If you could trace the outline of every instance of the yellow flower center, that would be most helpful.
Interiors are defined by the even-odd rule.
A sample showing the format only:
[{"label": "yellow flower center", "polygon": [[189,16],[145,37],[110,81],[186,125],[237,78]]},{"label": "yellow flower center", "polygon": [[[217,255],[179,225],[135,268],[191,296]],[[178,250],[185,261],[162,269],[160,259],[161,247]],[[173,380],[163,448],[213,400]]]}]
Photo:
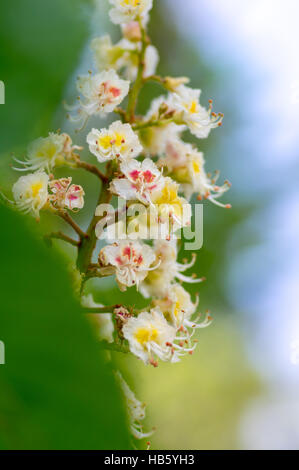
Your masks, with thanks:
[{"label": "yellow flower center", "polygon": [[105,149],[106,150],[111,147],[111,138],[108,134],[107,136],[101,137],[99,140],[99,146]]},{"label": "yellow flower center", "polygon": [[117,147],[121,147],[125,142],[125,140],[124,135],[116,133],[115,132],[114,141],[115,139],[115,144]]},{"label": "yellow flower center", "polygon": [[182,309],[181,308],[180,302],[178,301],[177,301],[174,308],[174,316],[177,317],[178,317],[178,316]]},{"label": "yellow flower center", "polygon": [[129,6],[136,7],[140,5],[141,1],[142,0],[123,0],[122,3],[123,6]]},{"label": "yellow flower center", "polygon": [[157,339],[158,335],[158,330],[152,326],[148,328],[139,328],[134,335],[136,340],[142,345],[143,345],[151,341],[155,341]]},{"label": "yellow flower center", "polygon": [[39,193],[43,186],[43,184],[39,182],[40,183],[35,183],[31,185],[31,189],[32,195],[34,198],[37,197]]},{"label": "yellow flower center", "polygon": [[162,282],[161,279],[161,278],[163,274],[163,270],[155,269],[156,270],[149,271],[149,272],[145,280],[146,283],[158,283]]},{"label": "yellow flower center", "polygon": [[194,102],[193,100],[189,108],[189,112],[192,114],[194,114],[198,112],[198,105],[197,101],[194,100]]},{"label": "yellow flower center", "polygon": [[201,169],[199,163],[197,161],[193,161],[192,164],[193,169],[195,173],[200,173]]},{"label": "yellow flower center", "polygon": [[124,135],[117,133],[116,133],[112,135],[107,135],[100,138],[98,143],[100,144],[98,145],[106,150],[107,150],[113,145],[120,147],[125,143],[125,139]]},{"label": "yellow flower center", "polygon": [[182,211],[182,202],[181,198],[177,196],[177,190],[176,186],[172,185],[166,185],[163,189],[160,196],[155,200],[155,203],[159,205],[164,205],[162,204],[174,206],[173,207],[174,213],[179,216],[181,215]]},{"label": "yellow flower center", "polygon": [[41,144],[36,150],[35,156],[38,158],[47,159],[51,160],[56,154],[57,152],[57,148],[55,144],[51,141],[49,139],[45,139]]},{"label": "yellow flower center", "polygon": [[163,189],[160,196],[156,201],[157,204],[170,204],[177,203],[178,201],[177,191],[176,187],[166,185]]}]

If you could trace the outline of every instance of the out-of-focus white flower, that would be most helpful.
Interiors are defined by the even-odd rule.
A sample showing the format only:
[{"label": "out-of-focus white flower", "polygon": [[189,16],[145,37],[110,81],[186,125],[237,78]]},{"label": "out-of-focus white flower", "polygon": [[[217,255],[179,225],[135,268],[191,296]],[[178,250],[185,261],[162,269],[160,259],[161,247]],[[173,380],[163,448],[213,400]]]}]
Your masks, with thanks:
[{"label": "out-of-focus white flower", "polygon": [[17,206],[20,210],[26,213],[32,212],[34,216],[39,217],[39,211],[44,207],[47,202],[48,198],[48,184],[49,178],[47,174],[43,172],[37,172],[20,177],[14,185],[12,189],[14,198]]},{"label": "out-of-focus white flower", "polygon": [[104,116],[108,113],[112,112],[123,100],[128,94],[130,82],[119,78],[118,74],[113,70],[108,70],[94,75],[90,73],[90,74],[84,76],[80,76],[77,81],[77,88],[83,97],[82,101],[79,97],[78,104],[73,107],[69,107],[70,110],[77,110],[77,116],[74,115],[69,117],[73,121],[84,121],[83,126],[86,122],[88,117],[92,115],[97,115]]},{"label": "out-of-focus white flower", "polygon": [[161,190],[164,184],[164,180],[161,173],[151,159],[146,159],[142,162],[134,160],[130,160],[121,164],[120,169],[125,177],[114,179],[111,184],[111,188],[112,192],[127,200],[138,200],[145,204],[149,204],[151,201],[151,196],[154,191]]},{"label": "out-of-focus white flower", "polygon": [[172,96],[172,106],[180,113],[182,113],[182,122],[187,125],[192,133],[199,138],[207,138],[211,130],[212,129],[222,125],[223,115],[219,113],[218,115],[212,112],[212,103],[210,100],[210,107],[207,109],[200,105],[199,101],[201,90],[197,89],[193,89],[184,85],[180,85]]},{"label": "out-of-focus white flower", "polygon": [[231,208],[231,204],[222,204],[217,199],[230,189],[231,184],[227,181],[221,186],[215,184],[219,176],[219,172],[216,172],[215,176],[212,178],[206,174],[204,167],[205,162],[203,152],[193,151],[189,156],[187,165],[190,182],[181,185],[187,198],[190,198],[193,193],[198,193],[198,200],[205,198],[217,205],[224,208]]},{"label": "out-of-focus white flower", "polygon": [[[111,69],[124,72],[124,76],[129,80],[135,80],[138,71],[139,57],[141,47],[141,43],[129,41],[128,39],[123,39],[113,46],[110,36],[107,35],[102,37],[96,38],[92,41],[91,46],[93,50],[96,65],[98,70]],[[144,60],[144,78],[154,74],[159,61],[159,55],[157,50],[154,46],[150,45],[146,48]]]},{"label": "out-of-focus white flower", "polygon": [[111,9],[109,13],[111,21],[115,24],[121,24],[136,20],[141,20],[143,24],[146,24],[148,20],[148,14],[151,9],[153,5],[153,0],[109,0],[111,5],[115,8]]},{"label": "out-of-focus white flower", "polygon": [[177,240],[166,241],[164,240],[155,240],[154,245],[154,251],[156,256],[156,260],[160,260],[160,264],[155,271],[150,271],[147,277],[140,285],[140,291],[144,297],[165,298],[168,294],[172,287],[173,282],[177,280],[188,283],[199,283],[205,280],[202,278],[196,278],[183,275],[182,273],[193,266],[196,260],[196,256],[193,255],[191,262],[182,264],[177,262]]},{"label": "out-of-focus white flower", "polygon": [[[101,313],[97,314],[96,312],[91,314],[87,314],[87,316],[93,326],[95,327],[97,336],[101,340],[107,341],[108,343],[112,343],[114,340],[113,336],[114,330],[114,326],[111,313]],[[95,309],[98,308],[102,309],[105,305],[98,304],[94,301],[92,293],[85,296],[82,296],[81,301],[82,307],[87,308],[91,308]]]},{"label": "out-of-focus white flower", "polygon": [[132,80],[135,78],[131,68],[136,68],[136,61],[138,64],[137,44],[125,39],[123,39],[114,45],[112,43],[110,36],[105,36],[93,39],[91,46],[94,53],[94,57],[95,63],[99,71],[107,69],[113,69],[117,71],[124,69],[126,78]]},{"label": "out-of-focus white flower", "polygon": [[155,74],[159,61],[159,55],[158,51],[156,47],[152,45],[148,45],[146,49],[145,54],[144,61],[145,61],[143,77],[145,78],[150,77],[150,76]]},{"label": "out-of-focus white flower", "polygon": [[68,134],[49,133],[49,136],[45,137],[46,138],[41,137],[32,142],[28,147],[26,160],[22,161],[14,159],[25,168],[14,168],[19,171],[25,171],[29,170],[36,171],[36,170],[40,171],[45,170],[49,172],[56,166],[65,164],[68,159],[72,157],[73,151],[76,149],[80,150],[80,147],[74,146],[72,144],[72,140]]},{"label": "out-of-focus white flower", "polygon": [[193,330],[206,327],[210,325],[212,321],[211,315],[207,312],[205,319],[199,322],[199,316],[195,319],[191,318],[198,306],[198,295],[195,303],[192,302],[190,294],[179,284],[176,283],[171,285],[165,297],[161,299],[154,299],[152,303],[155,307],[159,307],[166,319],[174,325],[178,329],[184,328],[190,328]]},{"label": "out-of-focus white flower", "polygon": [[[148,156],[161,156],[164,154],[167,143],[179,138],[182,132],[186,129],[186,125],[178,125],[173,122],[170,122],[166,124],[146,128],[139,131],[139,135],[145,152]],[[145,121],[156,121],[165,119],[168,115],[175,112],[175,108],[171,107],[171,102],[169,98],[164,96],[160,96],[152,101],[151,106],[145,117]]]},{"label": "out-of-focus white flower", "polygon": [[193,303],[191,300],[191,296],[181,285],[176,283],[171,286],[168,291],[166,296],[162,299],[157,299],[153,301],[153,305],[160,308],[162,312],[166,319],[170,322],[178,329],[184,322],[184,320],[188,320],[194,313],[199,302]]},{"label": "out-of-focus white flower", "polygon": [[53,180],[49,182],[49,187],[52,193],[49,197],[50,202],[56,207],[64,209],[65,208],[72,210],[81,209],[84,207],[84,196],[85,194],[83,188],[79,185],[71,184],[73,178],[69,177],[67,178],[62,178],[57,180]]},{"label": "out-of-focus white flower", "polygon": [[170,123],[168,124],[164,124],[160,126],[155,126],[146,128],[139,131],[139,136],[144,149],[145,154],[149,156],[154,157],[163,155],[165,147],[169,141],[178,138],[185,129],[185,126],[179,126],[174,123]]},{"label": "out-of-focus white flower", "polygon": [[123,240],[106,246],[100,251],[99,257],[99,261],[102,267],[100,270],[103,274],[113,274],[115,273],[117,281],[121,290],[126,290],[126,287],[139,286],[139,283],[145,279],[150,270],[156,269],[157,266],[152,266],[156,257],[151,247],[136,241]]},{"label": "out-of-focus white flower", "polygon": [[[184,182],[186,182],[186,177],[185,175],[187,170],[188,158],[194,151],[192,145],[184,142],[179,138],[175,138],[171,140],[168,140],[165,146],[164,150],[163,157],[158,160],[158,166],[167,168],[168,173],[174,174],[176,181],[177,179],[180,183],[184,178]],[[183,173],[182,177],[179,176]]]},{"label": "out-of-focus white flower", "polygon": [[87,142],[89,145],[90,152],[96,156],[99,162],[103,162],[117,158],[122,161],[134,158],[138,156],[142,150],[142,147],[137,136],[129,124],[124,124],[120,121],[113,122],[109,128],[100,130],[94,129],[87,135]]},{"label": "out-of-focus white flower", "polygon": [[225,205],[220,203],[217,199],[230,189],[230,183],[226,181],[222,187],[215,184],[219,176],[219,172],[215,174],[214,179],[207,175],[204,168],[205,162],[204,157],[202,152],[198,152],[193,146],[178,139],[168,142],[165,148],[165,156],[159,160],[159,166],[166,167],[172,178],[181,184],[181,188],[188,200],[195,192],[198,196],[198,199],[206,198],[221,207],[230,208],[229,204]]},{"label": "out-of-focus white flower", "polygon": [[127,39],[123,39],[113,46],[110,35],[105,35],[105,36],[94,38],[91,43],[91,48],[94,54],[95,63],[99,71],[107,69],[112,69],[119,70],[126,65],[130,52],[136,50],[136,45],[128,40]]},{"label": "out-of-focus white flower", "polygon": [[154,431],[147,433],[143,433],[143,428],[141,422],[145,419],[146,413],[146,407],[145,403],[141,403],[137,398],[124,379],[118,370],[115,375],[119,383],[125,399],[127,408],[128,416],[130,424],[130,429],[133,436],[137,439],[143,439],[151,436]]}]

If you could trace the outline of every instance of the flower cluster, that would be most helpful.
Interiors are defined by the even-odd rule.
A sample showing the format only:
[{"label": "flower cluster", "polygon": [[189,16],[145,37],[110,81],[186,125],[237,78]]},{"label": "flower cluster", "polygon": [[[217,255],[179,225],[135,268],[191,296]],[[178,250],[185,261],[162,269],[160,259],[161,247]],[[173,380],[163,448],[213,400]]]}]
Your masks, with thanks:
[{"label": "flower cluster", "polygon": [[[194,253],[189,261],[179,262],[178,230],[191,226],[192,214],[191,202],[206,199],[221,207],[230,208],[230,204],[223,204],[218,200],[230,187],[229,181],[217,186],[218,172],[213,176],[205,171],[205,157],[197,147],[184,139],[188,132],[198,139],[207,138],[212,130],[222,125],[223,115],[212,111],[212,100],[206,108],[200,104],[201,90],[191,88],[187,77],[162,77],[156,74],[159,57],[156,49],[150,42],[147,27],[153,0],[111,0],[110,17],[113,23],[120,25],[122,37],[115,45],[107,35],[92,40],[91,47],[93,53],[95,70],[77,78],[77,89],[80,94],[77,104],[70,107],[70,120],[82,122],[81,131],[91,116],[98,118],[86,134],[86,148],[90,153],[90,162],[83,161],[78,152],[84,149],[73,144],[70,135],[57,132],[37,139],[29,146],[24,160],[16,160],[19,166],[16,170],[30,172],[18,179],[12,189],[15,207],[38,218],[41,211],[49,211],[61,217],[76,233],[78,241],[60,232],[51,233],[49,237],[61,239],[77,248],[76,266],[79,274],[81,302],[84,311],[92,321],[103,347],[131,353],[146,364],[157,366],[159,361],[176,363],[185,355],[192,354],[196,346],[195,331],[209,325],[212,317],[207,313],[203,321],[199,321],[198,307],[199,295],[194,300],[184,287],[184,283],[200,283],[205,279],[194,274],[184,274],[195,265],[196,257]],[[101,180],[101,189],[96,211],[92,215],[86,231],[82,230],[70,214],[84,207],[84,190],[80,185],[72,184],[72,177],[56,178],[53,174],[58,167],[86,170]],[[86,284],[90,278],[99,279],[114,275],[120,291],[135,288],[149,303],[142,311],[119,302],[109,306],[95,303],[92,294],[86,294]],[[137,438],[147,437],[140,423],[145,415],[144,408],[119,374],[117,376],[128,406],[132,434]],[[166,89],[166,94],[154,99],[144,117],[136,113],[139,94],[144,84],[154,80]],[[127,215],[125,221],[121,220],[119,211],[105,207],[115,195],[123,201]],[[102,126],[100,119],[113,112],[119,116],[107,127]],[[96,258],[97,239],[106,239]],[[108,232],[112,227],[115,235],[112,240]],[[117,227],[121,227],[124,237],[120,236]],[[98,165],[105,165],[105,173]]]},{"label": "flower cluster", "polygon": [[72,180],[71,177],[54,180],[50,179],[49,175],[45,172],[38,171],[38,172],[28,174],[19,178],[12,188],[13,194],[17,208],[26,213],[31,213],[37,218],[39,218],[39,214],[42,209],[62,210],[67,209],[73,211],[82,209],[84,205],[84,189],[79,185],[71,184]]}]

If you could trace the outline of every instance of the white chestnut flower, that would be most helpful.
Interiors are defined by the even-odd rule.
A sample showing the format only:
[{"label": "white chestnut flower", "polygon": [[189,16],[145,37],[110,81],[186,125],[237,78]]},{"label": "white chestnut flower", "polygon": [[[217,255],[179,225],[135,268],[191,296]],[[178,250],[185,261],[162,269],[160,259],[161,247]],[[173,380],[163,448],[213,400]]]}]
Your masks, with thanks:
[{"label": "white chestnut flower", "polygon": [[167,141],[164,150],[163,156],[158,161],[158,167],[166,168],[168,173],[174,175],[174,179],[181,183],[182,178],[177,178],[180,176],[180,172],[182,173],[186,173],[186,169],[188,162],[188,157],[194,152],[194,148],[191,144],[183,142],[180,138],[176,138]]},{"label": "white chestnut flower", "polygon": [[124,124],[120,121],[113,122],[109,128],[100,130],[94,129],[87,135],[87,141],[91,153],[96,156],[99,162],[105,162],[116,158],[122,161],[134,158],[138,156],[142,150],[142,148],[137,135],[132,129],[131,124]]},{"label": "white chestnut flower", "polygon": [[204,168],[205,161],[203,153],[195,150],[189,155],[187,163],[187,173],[189,177],[189,182],[182,183],[182,188],[187,198],[191,197],[193,193],[198,193],[198,200],[204,198],[209,200],[218,206],[229,209],[231,208],[231,204],[221,204],[218,200],[222,195],[230,189],[231,185],[227,180],[222,186],[215,185],[219,175],[218,171],[213,178],[207,175]]},{"label": "white chestnut flower", "polygon": [[130,22],[136,20],[141,20],[144,25],[148,22],[148,14],[151,9],[153,5],[153,0],[109,0],[111,5],[115,8],[111,9],[109,13],[111,21],[115,24],[122,24]]},{"label": "white chestnut flower", "polygon": [[124,396],[126,404],[129,421],[130,425],[130,429],[133,436],[137,439],[143,439],[151,436],[154,431],[144,433],[143,428],[141,422],[145,419],[146,415],[146,405],[138,400],[135,395],[126,382],[118,370],[115,374],[117,380],[120,386]]},{"label": "white chestnut flower", "polygon": [[166,319],[179,330],[182,326],[187,329],[189,328],[193,331],[200,328],[204,328],[210,325],[212,321],[211,315],[207,312],[204,321],[198,322],[199,316],[195,319],[191,319],[196,310],[199,302],[198,295],[195,303],[192,302],[190,294],[179,284],[172,284],[164,299],[156,299],[152,302],[155,307],[159,307]]},{"label": "white chestnut flower", "polygon": [[[132,202],[129,207],[127,217],[126,233],[130,237],[145,239],[156,239],[169,240],[174,237],[178,230],[191,225],[192,208],[188,201],[178,195],[179,185],[169,177],[163,178],[158,187],[151,191],[146,190],[147,203],[142,199],[143,204]],[[123,193],[124,197],[132,197],[136,198],[138,194],[132,189],[129,194],[129,184],[125,183],[127,194]]]},{"label": "white chestnut flower", "polygon": [[[138,62],[141,46],[141,42],[132,42],[127,39],[123,39],[114,45],[112,44],[110,35],[105,36],[93,39],[91,46],[94,53],[94,60],[99,71],[107,69],[112,69],[123,72],[124,76],[129,80],[135,80],[137,75],[139,62]],[[145,52],[144,63],[144,78],[154,74],[156,70],[159,60],[159,55],[157,50],[153,45],[148,45]]]},{"label": "white chestnut flower", "polygon": [[115,274],[120,290],[124,291],[128,287],[136,286],[138,288],[141,281],[143,281],[151,270],[156,269],[157,266],[152,266],[156,258],[154,253],[151,247],[145,244],[135,241],[122,240],[106,246],[100,251],[99,258],[99,262],[101,265],[100,272],[104,275]]},{"label": "white chestnut flower", "polygon": [[229,204],[225,205],[220,203],[217,199],[230,189],[230,184],[227,180],[222,186],[215,185],[220,173],[217,172],[213,178],[205,172],[205,162],[203,153],[198,151],[190,144],[184,142],[179,139],[176,139],[166,145],[165,150],[165,156],[159,160],[158,165],[162,167],[166,167],[171,176],[176,181],[181,184],[181,188],[188,201],[194,193],[198,195],[199,201],[203,198],[208,199],[215,204],[221,207],[230,208]]},{"label": "white chestnut flower", "polygon": [[153,309],[149,312],[142,312],[136,317],[130,317],[123,327],[123,334],[129,343],[130,351],[147,364],[157,365],[156,358],[158,358],[164,361],[177,362],[178,359],[172,346],[176,336],[176,329],[168,323],[159,309]]},{"label": "white chestnut flower", "polygon": [[32,212],[34,216],[39,217],[39,213],[41,209],[45,206],[48,200],[48,186],[49,176],[44,172],[37,172],[20,177],[17,182],[13,185],[12,192],[18,209],[26,213]]},{"label": "white chestnut flower", "polygon": [[173,231],[190,225],[191,221],[192,211],[191,206],[186,199],[178,196],[179,186],[180,185],[167,176],[164,180],[164,184],[162,188],[158,188],[152,193],[151,200],[155,207],[158,215],[159,223],[170,223]]},{"label": "white chestnut flower", "polygon": [[207,138],[211,130],[212,129],[222,125],[223,115],[222,113],[216,114],[212,112],[212,101],[210,101],[210,107],[207,109],[200,105],[199,101],[201,90],[197,89],[193,89],[184,85],[180,85],[172,95],[172,105],[177,111],[177,112],[182,114],[182,122],[188,126],[192,134],[199,138]]},{"label": "white chestnut flower", "polygon": [[111,184],[111,191],[126,200],[138,200],[145,204],[151,204],[151,197],[154,191],[161,190],[164,185],[164,180],[161,173],[151,159],[146,159],[142,162],[131,160],[124,162],[120,165],[121,172],[123,173],[124,177],[114,179]]},{"label": "white chestnut flower", "polygon": [[73,107],[69,107],[70,110],[77,110],[77,115],[70,116],[70,119],[75,122],[83,120],[83,127],[90,115],[98,115],[103,117],[108,113],[113,112],[115,108],[119,105],[128,94],[130,82],[125,80],[122,80],[114,70],[108,70],[94,75],[90,73],[90,74],[83,76],[79,76],[77,82],[77,89],[82,94],[83,99],[79,98],[78,104]]},{"label": "white chestnut flower", "polygon": [[[101,340],[111,343],[114,341],[113,335],[114,331],[114,326],[111,313],[101,313],[97,314],[95,310],[95,313],[87,314],[87,316],[90,321],[96,332],[97,337]],[[96,303],[93,298],[93,294],[89,294],[81,297],[81,304],[83,308],[91,308],[96,310],[97,308],[102,309],[104,305]]]},{"label": "white chestnut flower", "polygon": [[158,298],[165,298],[171,289],[174,282],[179,281],[189,283],[199,283],[204,281],[204,278],[196,278],[192,276],[187,276],[182,273],[192,267],[195,263],[196,259],[196,255],[193,254],[192,259],[189,263],[179,263],[177,260],[178,253],[177,252],[177,240],[165,241],[167,240],[155,240],[154,245],[154,250],[156,257],[160,262],[159,266],[154,271],[150,271],[147,277],[140,285],[139,289],[142,295],[147,298],[151,297]]},{"label": "white chestnut flower", "polygon": [[192,345],[188,332],[181,328],[179,332],[175,327],[169,324],[159,308],[152,308],[149,313],[145,311],[139,314],[138,317],[131,317],[124,325],[122,330],[124,337],[129,342],[130,351],[139,358],[146,364],[150,364],[157,368],[158,365],[157,359],[167,362],[175,363],[179,361],[181,356],[188,354],[192,354],[196,345]]},{"label": "white chestnut flower", "polygon": [[70,177],[66,178],[62,178],[57,180],[53,180],[49,182],[49,188],[52,194],[49,195],[49,200],[52,204],[55,207],[63,209],[66,208],[72,211],[82,209],[84,206],[84,197],[85,193],[83,189],[80,185],[71,184],[73,178]]},{"label": "white chestnut flower", "polygon": [[23,168],[13,168],[19,171],[25,171],[29,170],[36,171],[40,171],[45,170],[49,173],[55,166],[59,166],[65,164],[67,160],[71,158],[75,149],[81,150],[81,148],[77,146],[73,146],[71,137],[68,134],[51,133],[45,138],[41,137],[35,140],[28,146],[27,155],[24,161],[22,161],[15,159],[15,161],[23,166]]},{"label": "white chestnut flower", "polygon": [[196,310],[198,305],[198,301],[195,303],[192,302],[190,294],[179,284],[175,282],[169,289],[163,299],[156,299],[153,301],[153,305],[160,308],[162,312],[166,319],[170,322],[178,329],[184,322],[189,320]]},{"label": "white chestnut flower", "polygon": [[[179,138],[183,131],[185,131],[187,127],[184,125],[178,125],[173,122],[170,122],[165,124],[146,128],[139,131],[139,135],[145,152],[150,157],[161,156],[164,154],[167,143]],[[172,107],[172,103],[169,97],[161,96],[152,101],[150,108],[145,117],[145,121],[151,121],[166,120],[164,116],[172,115],[176,110]]]},{"label": "white chestnut flower", "polygon": [[[111,39],[110,35],[105,35],[105,36],[94,38],[91,43],[91,48],[93,52],[95,64],[99,71],[107,69],[113,69],[117,71],[126,68],[130,68],[132,64],[133,55],[136,55],[136,51],[137,45],[134,43],[126,39],[122,39],[117,43],[113,45]],[[128,72],[125,77],[131,78]]]}]

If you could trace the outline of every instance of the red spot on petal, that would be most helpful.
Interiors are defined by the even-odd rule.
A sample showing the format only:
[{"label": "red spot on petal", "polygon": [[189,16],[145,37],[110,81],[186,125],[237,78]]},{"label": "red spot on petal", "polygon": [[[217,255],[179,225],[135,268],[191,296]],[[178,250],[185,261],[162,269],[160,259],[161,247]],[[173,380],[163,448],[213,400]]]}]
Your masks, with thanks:
[{"label": "red spot on petal", "polygon": [[143,262],[143,257],[141,254],[136,258],[135,263],[139,265]]},{"label": "red spot on petal", "polygon": [[119,89],[115,87],[111,87],[110,86],[109,91],[113,96],[115,98],[119,96],[120,96],[121,92],[120,89]]},{"label": "red spot on petal", "polygon": [[154,176],[151,171],[147,170],[148,171],[143,172],[143,176],[146,182],[149,183],[153,181],[154,180]]},{"label": "red spot on petal", "polygon": [[126,246],[123,250],[123,256],[128,256],[130,259],[131,253],[131,248],[130,246]]},{"label": "red spot on petal", "polygon": [[135,171],[130,172],[130,176],[135,182],[138,178],[140,173],[138,170],[133,170]]}]

